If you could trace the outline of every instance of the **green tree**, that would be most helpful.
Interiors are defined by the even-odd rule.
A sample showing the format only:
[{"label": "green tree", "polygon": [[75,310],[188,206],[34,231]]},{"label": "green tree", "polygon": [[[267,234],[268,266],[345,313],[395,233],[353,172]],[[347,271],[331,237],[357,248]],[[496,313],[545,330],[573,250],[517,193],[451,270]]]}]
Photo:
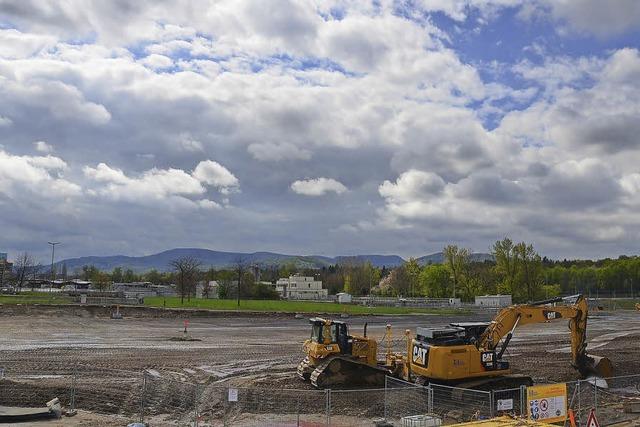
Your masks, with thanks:
[{"label": "green tree", "polygon": [[162,276],[156,269],[153,269],[149,271],[144,275],[145,280],[153,284],[158,284],[162,282],[163,281]]},{"label": "green tree", "polygon": [[410,279],[404,266],[404,264],[392,270],[391,274],[389,275],[388,284],[392,291],[393,295],[400,296],[407,296],[409,292]]},{"label": "green tree", "polygon": [[495,269],[501,280],[499,288],[501,292],[514,295],[516,290],[517,283],[516,282],[519,269],[519,261],[518,254],[512,241],[508,238],[503,238],[505,239],[496,242],[493,247],[493,253],[496,263]]},{"label": "green tree", "polygon": [[348,274],[347,273],[344,277],[344,281],[343,292],[351,294],[353,293],[353,291],[351,283],[351,276]]},{"label": "green tree", "polygon": [[419,276],[419,287],[422,295],[433,298],[443,298],[448,297],[451,293],[452,282],[449,270],[446,266],[439,264],[434,264],[423,267]]},{"label": "green tree", "polygon": [[96,269],[92,274],[91,279],[92,286],[97,289],[101,291],[105,291],[111,287],[111,278],[109,274]]},{"label": "green tree", "polygon": [[519,278],[525,290],[528,301],[533,301],[538,292],[542,282],[542,260],[539,254],[534,249],[533,245],[522,242],[515,245],[514,250],[519,261]]},{"label": "green tree", "polygon": [[405,270],[408,278],[409,284],[409,294],[411,297],[415,297],[419,287],[420,266],[415,258],[411,257],[404,265]]},{"label": "green tree", "polygon": [[443,252],[445,264],[449,270],[452,281],[452,297],[455,298],[461,283],[464,279],[464,273],[468,266],[470,253],[469,249],[459,247],[455,245],[449,245],[444,248]]},{"label": "green tree", "polygon": [[128,269],[124,271],[123,277],[123,281],[126,283],[130,283],[138,281],[138,278],[133,271],[134,270]]},{"label": "green tree", "polygon": [[118,283],[122,283],[123,281],[123,276],[122,269],[121,267],[117,267],[113,269],[111,275],[113,282]]}]

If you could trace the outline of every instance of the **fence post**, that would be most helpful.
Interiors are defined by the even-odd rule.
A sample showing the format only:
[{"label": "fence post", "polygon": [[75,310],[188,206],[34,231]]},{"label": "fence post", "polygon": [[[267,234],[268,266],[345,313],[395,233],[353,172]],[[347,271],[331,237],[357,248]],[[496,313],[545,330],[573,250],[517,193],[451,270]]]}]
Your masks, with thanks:
[{"label": "fence post", "polygon": [[388,380],[388,376],[385,375],[384,395],[384,419],[387,420],[387,403],[388,395],[387,397]]},{"label": "fence post", "polygon": [[582,424],[581,423],[581,380],[578,380],[577,383],[578,403],[578,415],[577,413],[578,421],[578,425]]},{"label": "fence post", "polygon": [[194,427],[198,427],[198,385],[196,382],[194,385]]},{"label": "fence post", "polygon": [[142,389],[140,403],[140,422],[144,424],[144,412],[145,404],[146,384],[146,373],[147,372],[143,371],[142,380]]},{"label": "fence post", "polygon": [[598,411],[597,392],[597,377],[594,381],[594,403],[595,413],[597,417],[598,415]]},{"label": "fence post", "polygon": [[224,395],[222,400],[223,402],[223,427],[227,427],[227,421],[228,395],[228,387],[223,390]]},{"label": "fence post", "polygon": [[521,384],[520,389],[520,415],[522,416],[526,416],[526,386]]},{"label": "fence post", "polygon": [[489,394],[490,412],[490,417],[493,418],[494,412],[494,395],[493,391],[490,391]]},{"label": "fence post", "polygon": [[326,423],[327,427],[330,427],[331,411],[331,389],[327,389],[325,390],[326,402]]},{"label": "fence post", "polygon": [[428,401],[428,410],[430,414],[434,414],[434,391],[430,383],[427,385]]},{"label": "fence post", "polygon": [[75,400],[77,381],[77,365],[74,365],[74,368],[72,376],[71,398],[70,404],[72,413],[74,410],[75,412]]}]

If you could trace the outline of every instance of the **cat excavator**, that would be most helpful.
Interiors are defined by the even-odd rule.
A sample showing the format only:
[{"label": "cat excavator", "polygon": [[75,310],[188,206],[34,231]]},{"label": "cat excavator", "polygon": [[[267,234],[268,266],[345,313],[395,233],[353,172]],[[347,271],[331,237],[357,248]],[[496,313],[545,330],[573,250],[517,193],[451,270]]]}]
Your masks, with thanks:
[{"label": "cat excavator", "polygon": [[405,376],[420,383],[432,382],[456,385],[463,388],[489,389],[499,387],[507,388],[533,384],[530,376],[512,375],[510,363],[502,359],[517,327],[534,323],[545,323],[563,319],[568,320],[571,339],[571,365],[583,376],[610,377],[614,373],[610,359],[587,354],[586,349],[586,334],[588,311],[587,301],[581,294],[570,297],[560,297],[528,304],[514,305],[501,309],[492,321],[487,323],[454,323],[444,328],[417,328],[416,337],[409,341],[407,349],[410,359]]},{"label": "cat excavator", "polygon": [[[316,318],[310,319],[312,326],[311,338],[302,345],[305,357],[298,367],[298,375],[319,388],[382,385],[386,375],[420,383],[438,383],[478,389],[507,388],[533,384],[531,377],[512,374],[510,364],[502,358],[517,327],[533,323],[545,323],[563,319],[568,320],[571,337],[572,366],[583,376],[610,377],[614,373],[610,359],[586,354],[586,333],[588,310],[587,301],[580,294],[572,297],[558,298],[527,304],[514,305],[501,309],[491,322],[454,323],[444,328],[428,328],[418,327],[414,338],[409,330],[405,331],[407,342],[407,356],[387,350],[385,360],[377,361],[377,341],[366,336],[366,324],[363,336],[350,336],[345,322]],[[387,325],[387,336],[392,332]]]}]

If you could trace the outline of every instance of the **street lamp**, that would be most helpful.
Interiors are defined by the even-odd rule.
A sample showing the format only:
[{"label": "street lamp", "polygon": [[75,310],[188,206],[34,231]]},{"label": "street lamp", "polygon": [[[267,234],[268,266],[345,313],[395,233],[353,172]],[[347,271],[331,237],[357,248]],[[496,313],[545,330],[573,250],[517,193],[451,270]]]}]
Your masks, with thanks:
[{"label": "street lamp", "polygon": [[54,262],[55,246],[61,242],[48,242],[52,247],[51,267],[51,278],[52,282],[51,284],[52,286],[55,279]]}]

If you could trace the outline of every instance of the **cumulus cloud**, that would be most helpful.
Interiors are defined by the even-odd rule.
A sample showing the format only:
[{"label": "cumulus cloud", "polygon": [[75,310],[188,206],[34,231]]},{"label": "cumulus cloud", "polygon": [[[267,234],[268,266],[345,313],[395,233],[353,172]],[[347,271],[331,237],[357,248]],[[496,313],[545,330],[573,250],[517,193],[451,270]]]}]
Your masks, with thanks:
[{"label": "cumulus cloud", "polygon": [[141,63],[151,68],[158,70],[169,68],[173,65],[172,59],[166,56],[158,54],[152,54],[142,59]]},{"label": "cumulus cloud", "polygon": [[147,203],[162,202],[166,201],[209,208],[220,207],[218,203],[208,199],[197,199],[207,192],[206,186],[214,186],[223,194],[227,194],[238,186],[238,180],[225,168],[216,162],[208,160],[199,163],[191,175],[183,170],[174,168],[164,169],[153,168],[133,177],[127,175],[121,170],[100,162],[96,167],[86,166],[82,170],[86,177],[101,185],[93,189],[94,193],[115,200],[125,200],[133,202]]},{"label": "cumulus cloud", "polygon": [[67,164],[62,159],[52,156],[19,156],[10,154],[0,149],[0,192],[11,199],[26,197],[25,190],[41,198],[70,197],[79,195],[81,191],[80,186],[63,178],[61,172],[67,169]]},{"label": "cumulus cloud", "polygon": [[[606,253],[619,238],[621,248],[633,248],[640,228],[633,219],[638,206],[640,59],[636,48],[619,49],[623,38],[603,47],[579,37],[592,33],[604,38],[636,29],[635,6],[624,1],[613,4],[507,0],[422,0],[414,2],[329,2],[290,0],[270,4],[255,0],[225,0],[200,3],[139,1],[132,5],[114,2],[0,1],[3,27],[0,31],[0,142],[5,157],[1,166],[0,228],[14,230],[6,245],[17,247],[26,235],[41,242],[42,236],[31,230],[94,236],[104,251],[130,252],[126,243],[134,230],[152,226],[160,237],[141,237],[140,250],[148,252],[179,244],[190,246],[225,241],[223,249],[305,251],[311,239],[329,254],[347,248],[352,252],[385,249],[411,255],[439,248],[455,239],[485,250],[487,242],[507,234],[530,239],[557,254]],[[470,52],[466,41],[486,42],[492,20],[515,13],[535,32],[541,21],[546,33],[522,36],[540,48],[504,55]],[[39,215],[50,196],[62,201],[60,215]],[[585,42],[584,55],[562,45],[563,34]],[[72,241],[79,255],[94,248],[88,238]],[[303,199],[296,195],[321,196],[333,193],[342,197]],[[430,18],[431,12],[447,15],[454,21]],[[341,230],[330,239],[318,239],[329,230]],[[122,218],[115,230],[112,217]],[[30,195],[18,204],[18,194]]]},{"label": "cumulus cloud", "polygon": [[640,28],[640,4],[633,0],[620,0],[613,2],[605,2],[593,0],[556,1],[548,0],[540,1],[542,7],[550,11],[553,18],[567,25],[571,31],[591,33],[601,37],[607,37],[631,30],[636,30]]},{"label": "cumulus cloud", "polygon": [[394,184],[388,180],[379,186],[379,192],[382,197],[397,201],[407,201],[424,196],[435,195],[443,191],[445,184],[444,180],[436,174],[431,172],[426,172],[412,169],[401,174]]},{"label": "cumulus cloud", "polygon": [[239,181],[228,169],[216,162],[211,160],[199,162],[192,175],[201,182],[218,188],[222,192],[227,193],[232,190],[237,188],[239,185]]},{"label": "cumulus cloud", "polygon": [[295,193],[307,196],[321,196],[331,192],[338,194],[342,194],[348,190],[342,183],[331,178],[320,177],[320,178],[301,180],[296,181],[291,184],[291,188]]}]

